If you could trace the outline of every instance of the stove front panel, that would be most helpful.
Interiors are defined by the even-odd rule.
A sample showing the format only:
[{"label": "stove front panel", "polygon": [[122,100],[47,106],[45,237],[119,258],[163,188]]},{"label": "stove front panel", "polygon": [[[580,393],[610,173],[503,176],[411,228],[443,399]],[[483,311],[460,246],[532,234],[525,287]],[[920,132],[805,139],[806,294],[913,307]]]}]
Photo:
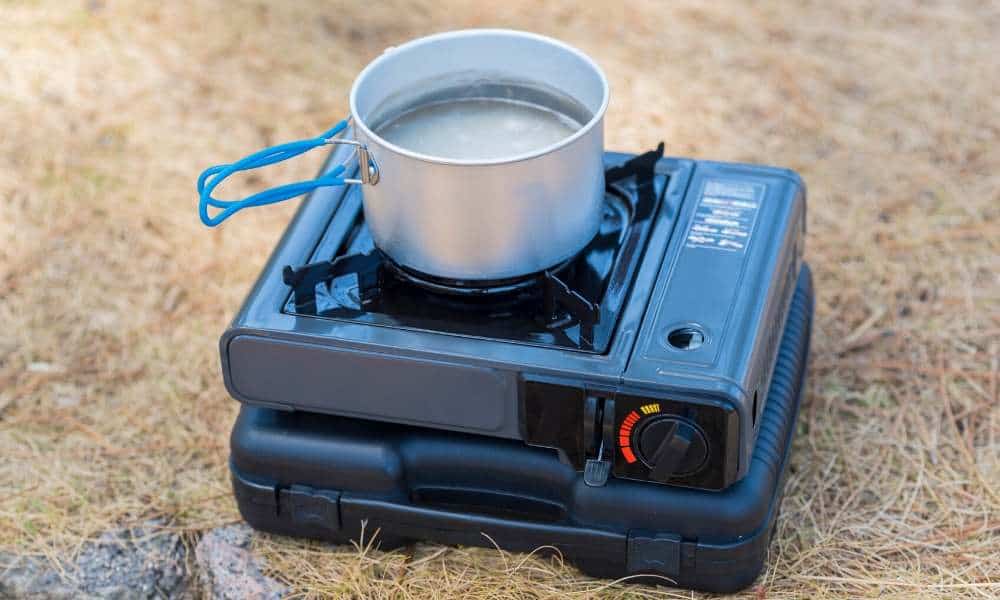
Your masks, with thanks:
[{"label": "stove front panel", "polygon": [[[739,424],[737,412],[726,402],[720,399],[687,394],[682,390],[651,395],[624,392],[610,387],[590,386],[566,380],[535,378],[522,382],[522,408],[523,438],[528,444],[557,449],[565,460],[577,470],[583,471],[587,460],[600,458],[613,464],[613,477],[710,490],[722,490],[735,480],[739,459]],[[669,441],[666,435],[687,435],[682,448],[659,448]],[[612,433],[605,438],[602,449],[603,424],[607,419]],[[681,452],[678,457],[670,457],[670,452]],[[676,465],[664,464],[676,458]]]},{"label": "stove front panel", "polygon": [[[614,476],[621,478],[666,483],[677,486],[716,490],[726,488],[735,478],[739,457],[738,447],[739,435],[737,413],[725,403],[706,399],[684,399],[680,396],[648,397],[620,393],[615,396]],[[677,438],[687,435],[679,448],[662,448],[669,442],[668,434]],[[669,453],[681,451],[681,456],[673,457]],[[672,460],[674,464],[665,466],[664,462]],[[664,471],[657,475],[657,468]]]},{"label": "stove front panel", "polygon": [[243,402],[280,408],[321,412],[510,438],[520,438],[516,409],[517,377],[512,372],[451,362],[408,358],[374,352],[350,351],[314,344],[274,339],[258,335],[240,335],[229,341],[228,348],[231,367],[228,383],[230,392]]}]

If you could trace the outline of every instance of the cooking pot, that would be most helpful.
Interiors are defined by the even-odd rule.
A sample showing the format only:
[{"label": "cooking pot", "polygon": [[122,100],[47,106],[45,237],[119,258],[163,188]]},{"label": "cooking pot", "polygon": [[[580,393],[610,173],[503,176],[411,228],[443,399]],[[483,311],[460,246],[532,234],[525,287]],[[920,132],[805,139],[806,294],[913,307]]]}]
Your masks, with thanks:
[{"label": "cooking pot", "polygon": [[[263,150],[232,164],[208,168],[198,181],[201,219],[212,227],[243,207],[269,204],[297,196],[324,185],[361,184],[366,223],[378,248],[399,265],[426,276],[475,283],[523,277],[551,268],[581,251],[596,234],[601,218],[604,189],[603,170],[603,120],[609,97],[608,83],[599,67],[583,53],[557,40],[530,33],[506,30],[465,30],[427,36],[387,50],[358,75],[349,94],[351,116],[321,136]],[[425,155],[390,143],[377,133],[380,122],[436,89],[471,89],[483,84],[502,90],[506,82],[564,97],[583,110],[586,118],[572,134],[554,144],[523,154],[492,160],[471,160]],[[352,144],[356,149],[359,167],[358,178],[345,178],[346,165],[341,165],[315,180],[285,185],[234,202],[212,199],[211,192],[224,178],[237,171],[268,165],[326,144]],[[222,210],[214,216],[208,216],[209,207]],[[340,135],[350,130],[354,139]]]}]

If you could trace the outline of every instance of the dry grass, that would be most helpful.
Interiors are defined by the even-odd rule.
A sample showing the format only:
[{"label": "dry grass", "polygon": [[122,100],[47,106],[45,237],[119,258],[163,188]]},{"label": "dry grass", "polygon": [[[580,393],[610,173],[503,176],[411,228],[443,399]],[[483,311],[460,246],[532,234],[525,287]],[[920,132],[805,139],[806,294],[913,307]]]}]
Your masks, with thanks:
[{"label": "dry grass", "polygon": [[[346,93],[354,73],[385,46],[439,29],[497,25],[539,30],[581,46],[605,67],[614,88],[606,135],[609,148],[638,151],[664,138],[671,154],[785,165],[799,170],[810,184],[809,254],[819,291],[810,386],[770,569],[748,596],[780,598],[850,596],[994,597],[1000,593],[1000,400],[1000,10],[991,2],[796,2],[544,3],[511,0],[496,6],[434,1],[349,4],[238,2],[108,4],[35,2],[0,4],[0,456],[0,549],[37,553],[60,553],[114,524],[159,516],[190,534],[237,518],[225,471],[227,433],[237,408],[221,386],[215,342],[283,229],[294,207],[253,210],[217,231],[204,230],[195,217],[193,183],[200,168],[272,142],[316,133],[346,113]],[[257,541],[276,574],[305,596],[455,597],[667,596],[666,588],[610,587],[549,560],[489,551],[418,546],[410,554],[323,548],[291,540],[262,537]],[[257,186],[311,174],[319,157],[268,174]]]}]

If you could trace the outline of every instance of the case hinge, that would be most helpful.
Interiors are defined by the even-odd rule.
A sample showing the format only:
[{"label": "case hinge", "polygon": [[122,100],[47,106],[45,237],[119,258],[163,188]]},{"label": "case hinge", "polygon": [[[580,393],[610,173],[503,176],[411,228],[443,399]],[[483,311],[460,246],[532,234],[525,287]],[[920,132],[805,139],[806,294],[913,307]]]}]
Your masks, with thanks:
[{"label": "case hinge", "polygon": [[317,490],[307,486],[295,485],[288,488],[282,488],[278,490],[278,514],[288,513],[293,523],[316,529],[330,531],[339,531],[341,527],[339,504],[340,500],[340,492],[325,490]]},{"label": "case hinge", "polygon": [[272,485],[262,484],[248,480],[234,474],[233,479],[234,486],[233,487],[235,495],[240,504],[246,504],[259,506],[268,509],[270,513],[277,514],[278,509],[277,494],[276,487]]},{"label": "case hinge", "polygon": [[627,569],[630,574],[653,573],[675,578],[684,573],[695,573],[696,559],[697,542],[685,540],[680,535],[665,533],[657,533],[646,531],[634,530],[629,532],[627,542]]}]

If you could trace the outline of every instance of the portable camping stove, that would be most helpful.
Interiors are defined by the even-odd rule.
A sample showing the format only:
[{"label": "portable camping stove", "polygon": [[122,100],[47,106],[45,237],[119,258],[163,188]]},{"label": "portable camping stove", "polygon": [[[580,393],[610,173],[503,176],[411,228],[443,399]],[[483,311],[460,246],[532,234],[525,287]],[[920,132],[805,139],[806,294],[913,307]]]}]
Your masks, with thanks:
[{"label": "portable camping stove", "polygon": [[565,264],[520,279],[478,283],[436,279],[396,265],[375,248],[366,227],[358,188],[324,188],[306,200],[220,343],[224,379],[230,394],[247,405],[334,415],[523,441],[527,445],[552,448],[592,486],[604,486],[610,477],[710,490],[724,490],[747,473],[793,290],[803,262],[805,187],[796,173],[779,168],[664,158],[662,146],[639,156],[606,153],[606,203],[600,232],[585,250]]}]

